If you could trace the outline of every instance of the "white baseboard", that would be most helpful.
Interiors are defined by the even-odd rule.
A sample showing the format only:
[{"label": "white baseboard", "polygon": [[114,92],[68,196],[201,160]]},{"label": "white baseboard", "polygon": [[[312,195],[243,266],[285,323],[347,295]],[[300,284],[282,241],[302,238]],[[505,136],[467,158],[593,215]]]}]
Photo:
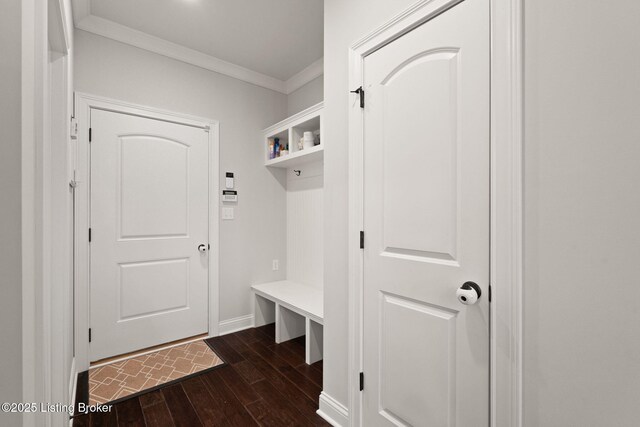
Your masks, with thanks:
[{"label": "white baseboard", "polygon": [[219,335],[224,335],[250,328],[254,327],[254,317],[252,313],[248,315],[242,316],[222,321],[219,324]]},{"label": "white baseboard", "polygon": [[69,402],[71,405],[75,405],[75,403],[77,382],[76,361],[73,357],[71,365],[69,383]]},{"label": "white baseboard", "polygon": [[348,410],[346,407],[323,391],[320,396],[319,403],[319,407],[317,414],[334,427],[347,427],[349,424],[349,419]]}]

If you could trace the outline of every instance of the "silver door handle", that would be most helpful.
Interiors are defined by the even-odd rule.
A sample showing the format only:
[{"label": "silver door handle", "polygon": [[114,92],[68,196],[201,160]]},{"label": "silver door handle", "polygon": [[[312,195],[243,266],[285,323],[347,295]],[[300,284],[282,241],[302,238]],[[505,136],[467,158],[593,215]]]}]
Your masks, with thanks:
[{"label": "silver door handle", "polygon": [[198,247],[199,252],[203,253],[207,251],[207,245],[203,244],[200,244]]},{"label": "silver door handle", "polygon": [[472,305],[476,303],[480,299],[481,295],[481,290],[479,286],[475,282],[467,281],[457,290],[456,295],[458,300],[463,304],[468,305]]}]

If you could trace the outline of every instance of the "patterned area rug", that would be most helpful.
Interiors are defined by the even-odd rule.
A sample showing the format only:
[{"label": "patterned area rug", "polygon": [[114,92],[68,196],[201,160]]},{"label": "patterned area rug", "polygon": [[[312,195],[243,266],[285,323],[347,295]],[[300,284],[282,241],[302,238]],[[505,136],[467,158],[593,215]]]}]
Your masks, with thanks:
[{"label": "patterned area rug", "polygon": [[204,341],[196,341],[181,345],[95,368],[89,369],[89,401],[90,405],[107,403],[129,397],[186,377],[225,364]]}]

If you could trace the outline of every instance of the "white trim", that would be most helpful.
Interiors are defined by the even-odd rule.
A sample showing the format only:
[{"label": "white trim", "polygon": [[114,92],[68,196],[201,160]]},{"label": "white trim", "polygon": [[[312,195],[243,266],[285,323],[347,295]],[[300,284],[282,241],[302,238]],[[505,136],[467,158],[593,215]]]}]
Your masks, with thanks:
[{"label": "white trim", "polygon": [[523,77],[523,0],[491,0],[491,201],[491,266],[490,270],[492,287],[491,326],[491,427],[507,426],[522,427],[522,396],[522,348],[523,338],[522,325],[523,313],[522,302],[523,272],[523,144],[523,102],[524,98]]},{"label": "white trim", "polygon": [[[59,0],[26,0],[22,2],[21,27],[22,74],[21,93],[21,198],[22,314],[22,402],[49,402],[64,399],[66,378],[62,378],[58,363],[65,362],[58,348],[52,349],[52,340],[61,338],[62,331],[52,329],[52,318],[59,315],[58,306],[53,306],[51,294],[52,249],[51,244],[52,226],[51,222],[52,202],[51,188],[62,183],[51,181],[52,153],[57,153],[52,137],[52,112],[67,114],[67,96],[71,83],[68,79],[69,58],[64,56],[69,52],[71,28],[66,18],[68,11],[64,2]],[[53,413],[30,414],[25,413],[22,418],[24,426],[51,425],[61,416]],[[62,73],[57,77],[64,76],[65,82],[52,81],[52,60],[62,61]],[[52,99],[56,102],[64,101],[63,106],[51,106]]]},{"label": "white trim", "polygon": [[220,152],[219,129],[219,122],[210,120],[202,120],[204,126],[208,121],[209,145],[209,234],[208,238],[209,248],[209,305],[208,309],[209,317],[209,323],[208,330],[209,336],[217,336],[219,333],[219,273],[220,243],[219,222],[220,208],[219,185]]},{"label": "white trim", "polygon": [[283,81],[231,63],[203,53],[122,25],[96,16],[90,15],[75,24],[78,29],[86,31],[149,51],[222,74],[253,84],[286,94],[285,85]]},{"label": "white trim", "polygon": [[64,54],[67,54],[70,46],[70,29],[65,25],[66,9],[64,0],[49,0],[48,2],[49,6],[53,6],[53,14],[48,14],[48,35],[50,46],[52,51]]},{"label": "white trim", "polygon": [[[491,412],[490,426],[520,427],[522,423],[522,168],[522,102],[523,98],[522,77],[522,0],[489,0],[491,4],[491,264],[492,301],[491,314]],[[363,226],[363,112],[357,103],[350,102],[349,117],[349,297],[349,402],[351,426],[362,426],[362,395],[358,386],[358,376],[362,368],[362,299],[363,295],[362,256],[357,237]],[[462,0],[420,0],[351,46],[349,53],[349,88],[362,86],[364,57],[456,4]]]},{"label": "white trim", "polygon": [[297,125],[301,122],[308,120],[314,113],[319,113],[316,115],[320,115],[324,107],[324,102],[320,102],[303,110],[283,120],[264,129],[262,132],[266,135],[277,133],[283,130]]},{"label": "white trim", "polygon": [[219,326],[219,335],[224,335],[240,331],[254,327],[254,314],[249,314],[247,315],[241,316],[226,320],[220,321]]},{"label": "white trim", "polygon": [[83,371],[89,369],[89,346],[87,333],[90,319],[89,309],[89,245],[87,237],[87,231],[89,227],[89,151],[88,134],[90,109],[95,108],[113,111],[198,127],[208,130],[210,152],[209,179],[209,243],[211,247],[209,255],[209,273],[208,332],[210,336],[217,336],[219,327],[219,203],[218,191],[219,187],[219,124],[216,120],[178,113],[82,93],[75,93],[75,116],[78,124],[77,149],[77,171],[76,179],[78,183],[75,192],[76,201],[75,224],[75,255],[74,278],[75,302],[74,312],[75,316],[75,342],[77,369]]},{"label": "white trim", "polygon": [[69,404],[75,407],[75,402],[77,383],[77,379],[78,373],[76,367],[76,359],[73,357],[72,361],[70,373],[68,389],[69,389],[69,398],[68,400]]},{"label": "white trim", "polygon": [[[41,195],[36,185],[37,177],[37,157],[42,134],[43,115],[41,110],[43,93],[42,84],[44,80],[43,65],[44,34],[46,30],[40,5],[34,0],[22,0],[22,75],[21,136],[22,140],[21,155],[21,189],[22,197],[21,206],[22,216],[21,220],[22,296],[22,393],[24,402],[36,402],[42,399],[43,381],[41,365],[41,340],[42,325],[37,304],[42,292],[38,278],[39,262],[35,248],[41,243],[36,230],[40,223],[37,212]],[[23,422],[24,427],[36,425],[36,420],[24,415]]]},{"label": "white trim", "polygon": [[287,80],[281,80],[186,47],[146,33],[91,14],[90,0],[73,0],[74,21],[76,28],[171,58],[253,84],[285,94],[289,94],[323,74],[323,57],[316,61]]},{"label": "white trim", "polygon": [[317,414],[334,427],[347,427],[349,424],[349,413],[346,407],[323,391],[319,398],[319,408],[316,412]]},{"label": "white trim", "polygon": [[321,58],[314,62],[304,69],[291,77],[285,81],[285,93],[290,94],[318,77],[322,76],[324,72],[324,60],[325,59]]}]

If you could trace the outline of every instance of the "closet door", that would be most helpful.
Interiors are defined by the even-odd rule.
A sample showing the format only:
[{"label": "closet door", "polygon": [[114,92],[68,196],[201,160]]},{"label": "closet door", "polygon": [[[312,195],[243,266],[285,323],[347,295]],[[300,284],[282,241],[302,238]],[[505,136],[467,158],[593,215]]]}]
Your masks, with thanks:
[{"label": "closet door", "polygon": [[90,306],[92,337],[89,350],[92,361],[208,332],[208,133],[200,128],[115,112],[93,109],[91,113],[91,263]]},{"label": "closet door", "polygon": [[[366,57],[364,67],[366,102],[364,113],[365,130],[364,151],[364,354],[364,426],[487,426],[489,422],[489,207],[490,150],[489,141],[489,2],[485,0],[466,0]],[[474,302],[475,287],[479,290],[480,298]]]}]

